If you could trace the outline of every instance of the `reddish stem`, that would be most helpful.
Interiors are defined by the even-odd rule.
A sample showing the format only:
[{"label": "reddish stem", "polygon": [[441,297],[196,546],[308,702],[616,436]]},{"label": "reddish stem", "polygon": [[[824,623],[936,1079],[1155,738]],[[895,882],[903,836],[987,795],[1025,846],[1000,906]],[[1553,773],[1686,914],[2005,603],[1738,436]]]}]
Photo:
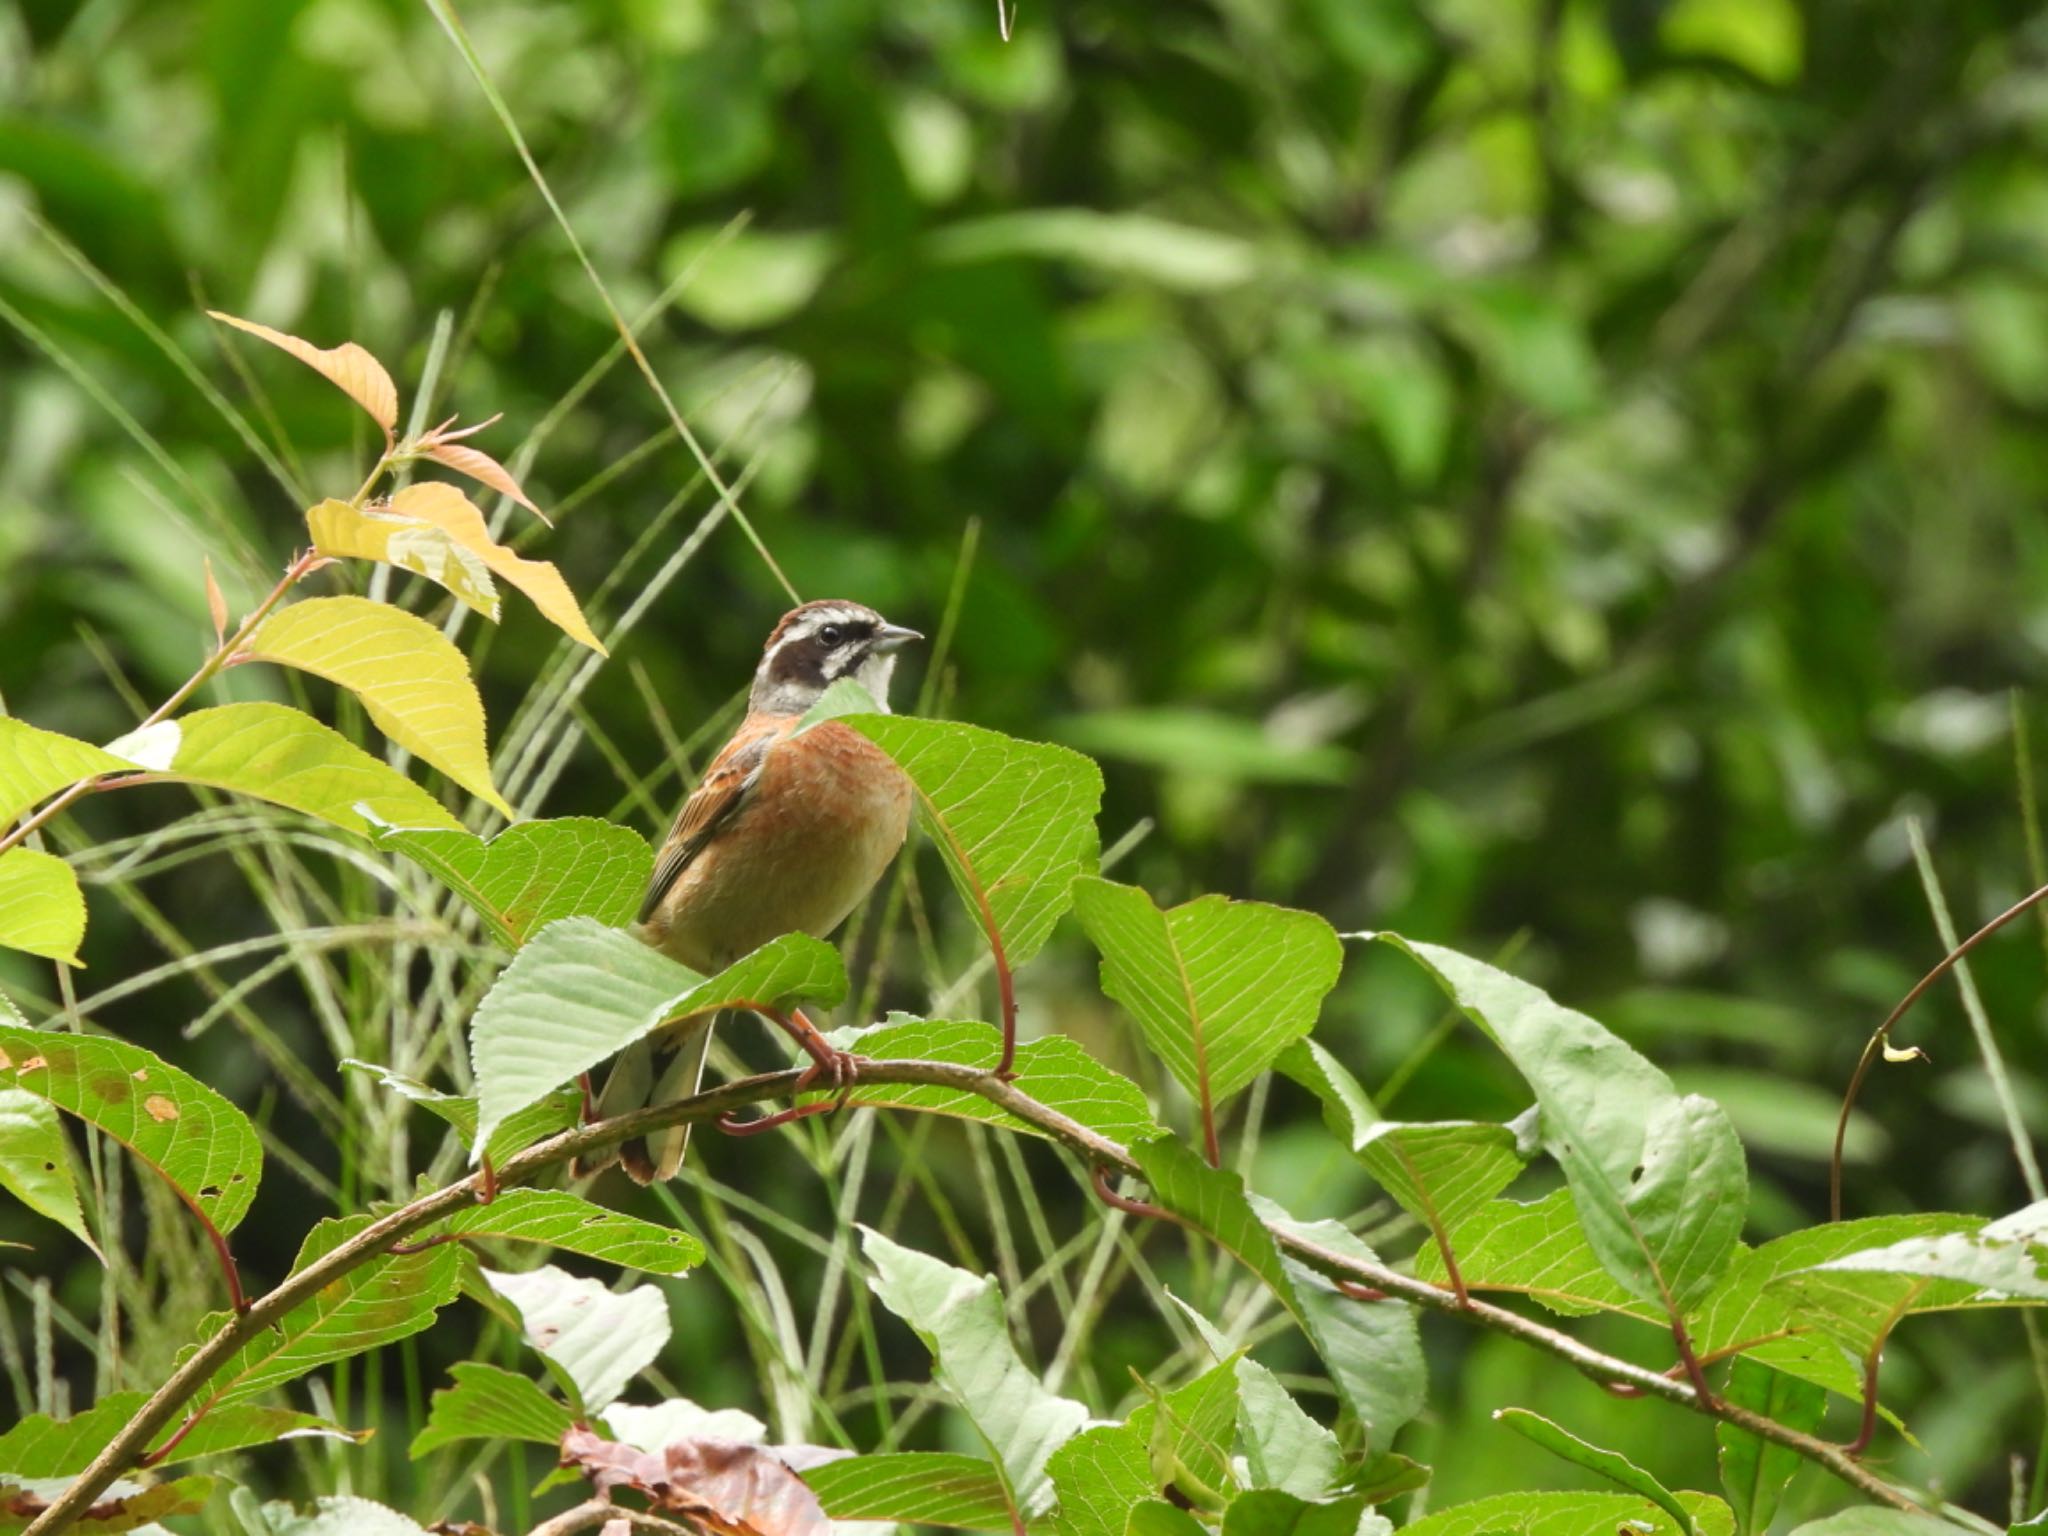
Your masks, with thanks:
[{"label": "reddish stem", "polygon": [[1389,1299],[1387,1292],[1348,1280],[1338,1279],[1334,1283],[1342,1294],[1362,1302],[1377,1302]]},{"label": "reddish stem", "polygon": [[1100,1163],[1092,1163],[1090,1167],[1092,1185],[1097,1196],[1111,1207],[1136,1216],[1180,1224],[1180,1218],[1173,1213],[1160,1207],[1125,1196],[1114,1190],[1108,1182],[1107,1170]]},{"label": "reddish stem", "polygon": [[1695,1352],[1688,1332],[1683,1322],[1674,1315],[1672,1326],[1673,1338],[1680,1355],[1680,1365],[1698,1397],[1699,1404],[1703,1411],[1714,1412],[1716,1400],[1706,1379],[1704,1368]]},{"label": "reddish stem", "polygon": [[222,1273],[232,1310],[238,1316],[247,1312],[249,1305],[242,1286],[237,1265],[226,1239],[215,1224],[192,1198],[184,1197],[183,1190],[177,1190],[189,1209],[200,1223],[214,1250],[218,1266]]},{"label": "reddish stem", "polygon": [[1845,1454],[1856,1458],[1866,1450],[1874,1435],[1878,1416],[1880,1367],[1883,1341],[1882,1336],[1871,1350],[1865,1361],[1862,1408],[1859,1430],[1856,1438],[1843,1447]]},{"label": "reddish stem", "polygon": [[136,1467],[145,1469],[161,1464],[192,1431],[198,1424],[211,1405],[211,1400],[189,1416],[185,1421],[161,1446],[137,1458]]},{"label": "reddish stem", "polygon": [[387,1251],[394,1255],[409,1255],[425,1251],[446,1243],[458,1240],[459,1234],[442,1233],[434,1235],[416,1242],[392,1244]]}]

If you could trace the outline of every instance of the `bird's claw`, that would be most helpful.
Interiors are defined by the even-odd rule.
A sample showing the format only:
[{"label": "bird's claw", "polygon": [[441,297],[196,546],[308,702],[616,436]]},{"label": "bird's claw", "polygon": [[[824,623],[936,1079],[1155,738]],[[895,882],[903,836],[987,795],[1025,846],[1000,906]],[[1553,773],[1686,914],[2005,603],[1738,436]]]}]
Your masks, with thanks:
[{"label": "bird's claw", "polygon": [[816,1115],[831,1112],[844,1108],[857,1082],[861,1058],[849,1052],[835,1049],[819,1056],[797,1081],[795,1091],[799,1094],[814,1092],[837,1092],[833,1099],[797,1105],[768,1114],[746,1119],[730,1114],[721,1115],[716,1123],[723,1133],[736,1136],[754,1135]]}]

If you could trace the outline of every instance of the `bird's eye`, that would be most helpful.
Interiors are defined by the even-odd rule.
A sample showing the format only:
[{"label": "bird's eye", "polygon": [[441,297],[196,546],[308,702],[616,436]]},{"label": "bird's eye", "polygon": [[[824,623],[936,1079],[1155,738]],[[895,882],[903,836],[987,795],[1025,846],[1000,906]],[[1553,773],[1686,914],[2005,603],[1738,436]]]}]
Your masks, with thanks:
[{"label": "bird's eye", "polygon": [[837,624],[829,624],[822,627],[818,633],[819,638],[827,648],[835,648],[845,639],[845,630]]}]

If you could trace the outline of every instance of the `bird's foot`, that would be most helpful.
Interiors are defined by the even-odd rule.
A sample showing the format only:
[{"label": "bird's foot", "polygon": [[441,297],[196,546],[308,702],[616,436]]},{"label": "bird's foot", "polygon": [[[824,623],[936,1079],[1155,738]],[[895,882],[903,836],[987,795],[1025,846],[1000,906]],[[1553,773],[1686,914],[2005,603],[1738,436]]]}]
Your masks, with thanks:
[{"label": "bird's foot", "polygon": [[797,1080],[794,1090],[799,1094],[815,1092],[835,1092],[835,1098],[796,1105],[770,1114],[744,1119],[728,1114],[720,1116],[716,1123],[723,1133],[739,1136],[754,1135],[816,1115],[836,1111],[845,1106],[857,1082],[861,1058],[852,1053],[825,1045],[812,1064]]}]

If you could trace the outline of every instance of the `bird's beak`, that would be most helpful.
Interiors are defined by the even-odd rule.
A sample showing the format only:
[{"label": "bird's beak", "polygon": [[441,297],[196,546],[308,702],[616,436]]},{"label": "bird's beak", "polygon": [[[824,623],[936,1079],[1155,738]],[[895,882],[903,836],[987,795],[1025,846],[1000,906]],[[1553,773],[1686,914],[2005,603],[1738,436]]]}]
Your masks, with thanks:
[{"label": "bird's beak", "polygon": [[921,641],[924,637],[920,632],[904,627],[885,623],[879,630],[871,648],[875,653],[886,654],[894,652],[915,641]]}]

